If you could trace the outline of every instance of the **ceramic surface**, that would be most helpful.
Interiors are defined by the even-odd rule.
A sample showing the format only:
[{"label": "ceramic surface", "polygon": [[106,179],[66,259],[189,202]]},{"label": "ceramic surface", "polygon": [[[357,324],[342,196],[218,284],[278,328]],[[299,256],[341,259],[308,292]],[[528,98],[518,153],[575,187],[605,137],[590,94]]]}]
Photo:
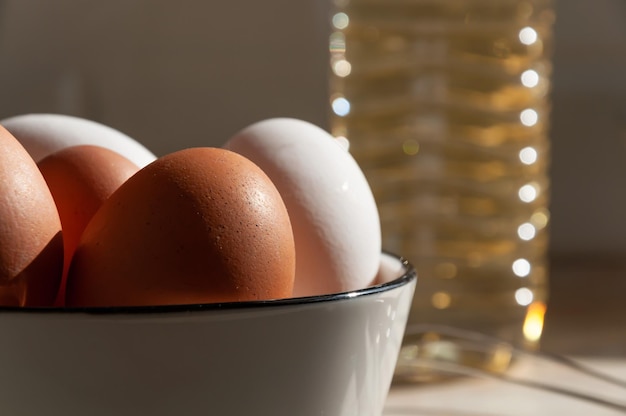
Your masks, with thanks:
[{"label": "ceramic surface", "polygon": [[351,293],[277,301],[153,308],[37,310],[0,309],[0,414],[21,416],[190,415],[380,416],[390,384],[404,331],[416,281],[414,269],[397,258],[383,254],[381,261],[381,279],[387,283]]}]

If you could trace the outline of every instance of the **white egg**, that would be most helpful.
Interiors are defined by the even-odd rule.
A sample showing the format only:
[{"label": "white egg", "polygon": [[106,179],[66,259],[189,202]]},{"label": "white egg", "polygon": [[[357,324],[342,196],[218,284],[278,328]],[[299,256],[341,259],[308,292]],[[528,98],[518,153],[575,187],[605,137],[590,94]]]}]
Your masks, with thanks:
[{"label": "white egg", "polygon": [[319,127],[305,121],[287,118],[275,118],[258,122],[244,129],[231,138],[224,147],[241,154],[260,166],[274,183],[283,198],[291,220],[296,248],[296,271],[294,296],[305,296],[354,290],[370,285],[374,280],[380,265],[381,241],[380,221],[376,204],[367,180],[357,163],[347,150],[346,146]]},{"label": "white egg", "polygon": [[155,160],[156,156],[141,144],[118,130],[97,122],[73,116],[58,114],[35,113],[14,116],[0,121],[0,124],[13,134],[36,162],[53,153],[66,147],[85,144],[101,146],[117,152],[131,161],[141,168]]}]

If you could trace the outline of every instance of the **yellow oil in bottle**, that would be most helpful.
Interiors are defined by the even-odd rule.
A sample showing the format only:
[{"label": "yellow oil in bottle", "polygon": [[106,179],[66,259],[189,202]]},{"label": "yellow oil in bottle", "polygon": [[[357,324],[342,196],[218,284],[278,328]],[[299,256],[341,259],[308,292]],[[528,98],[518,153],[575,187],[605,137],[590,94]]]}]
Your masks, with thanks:
[{"label": "yellow oil in bottle", "polygon": [[[517,345],[535,348],[539,342],[547,295],[547,265],[549,178],[550,47],[555,10],[550,0],[335,0],[330,39],[330,101],[332,134],[350,139],[350,150],[366,174],[379,205],[384,248],[407,257],[416,266],[419,278],[408,326],[421,323],[442,324],[496,336]],[[460,362],[495,371],[509,366],[506,349],[478,354],[465,352],[460,346],[454,353]],[[423,333],[412,334],[409,329],[399,364],[403,377],[411,378],[410,363],[425,338]]]}]

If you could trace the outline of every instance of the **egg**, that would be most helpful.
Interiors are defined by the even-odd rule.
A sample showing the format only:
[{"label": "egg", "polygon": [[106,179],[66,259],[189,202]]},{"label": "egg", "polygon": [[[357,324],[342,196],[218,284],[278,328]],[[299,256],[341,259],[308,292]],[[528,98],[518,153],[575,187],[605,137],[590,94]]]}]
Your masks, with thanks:
[{"label": "egg", "polygon": [[295,267],[295,248],[289,216],[279,193],[271,181],[260,168],[243,156],[221,148],[190,148],[163,156],[140,170],[123,184],[105,201],[84,230],[70,266],[67,283],[66,304],[70,306],[130,306],[204,303],[284,298],[292,296]]},{"label": "egg", "polygon": [[102,204],[118,187],[139,170],[138,166],[116,152],[99,146],[87,145],[78,145],[64,148],[43,158],[38,164],[40,170],[52,194],[60,217],[63,235],[64,249],[64,262],[63,279],[55,305],[60,306],[64,303],[64,293],[66,277],[70,262],[81,235],[87,224]]},{"label": "egg", "polygon": [[0,305],[9,306],[30,306],[41,307],[52,306],[60,284],[63,264],[63,245],[60,219],[51,194],[41,173],[32,159],[23,147],[7,130],[0,126]]},{"label": "egg", "polygon": [[315,295],[359,289],[372,284],[378,271],[381,248],[381,231],[377,206],[367,180],[357,163],[349,153],[345,141],[337,140],[318,126],[302,120],[287,118],[274,118],[255,123],[241,130],[225,143],[224,147],[248,158],[265,171],[280,192],[289,213],[293,229],[296,248],[296,271],[294,296]]},{"label": "egg", "polygon": [[38,162],[48,155],[66,147],[83,144],[96,145],[110,149],[122,155],[140,167],[144,166],[156,159],[156,156],[136,140],[113,128],[97,122],[79,117],[60,114],[34,113],[14,116],[0,121],[0,125],[2,125],[13,134],[24,147],[35,161]]}]

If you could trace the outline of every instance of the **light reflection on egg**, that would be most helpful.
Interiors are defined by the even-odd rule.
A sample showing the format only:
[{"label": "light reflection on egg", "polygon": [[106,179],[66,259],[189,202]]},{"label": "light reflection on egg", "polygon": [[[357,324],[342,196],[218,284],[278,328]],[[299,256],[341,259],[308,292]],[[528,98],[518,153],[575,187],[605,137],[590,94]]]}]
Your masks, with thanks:
[{"label": "light reflection on egg", "polygon": [[260,168],[244,157],[224,149],[206,148],[191,148],[172,153],[159,159],[137,172],[106,200],[90,222],[81,237],[68,274],[66,299],[69,306],[125,306],[183,304],[272,299],[292,297],[295,265],[295,249],[290,221],[284,204],[276,188]]},{"label": "light reflection on egg", "polygon": [[277,187],[287,207],[293,228],[296,247],[296,277],[294,295],[303,296],[354,290],[365,287],[372,283],[378,270],[381,247],[380,221],[376,204],[367,180],[356,162],[349,153],[345,141],[339,141],[322,129],[306,121],[286,118],[275,118],[261,121],[245,128],[236,134],[225,144],[226,148],[237,152],[250,159],[264,170]]}]

